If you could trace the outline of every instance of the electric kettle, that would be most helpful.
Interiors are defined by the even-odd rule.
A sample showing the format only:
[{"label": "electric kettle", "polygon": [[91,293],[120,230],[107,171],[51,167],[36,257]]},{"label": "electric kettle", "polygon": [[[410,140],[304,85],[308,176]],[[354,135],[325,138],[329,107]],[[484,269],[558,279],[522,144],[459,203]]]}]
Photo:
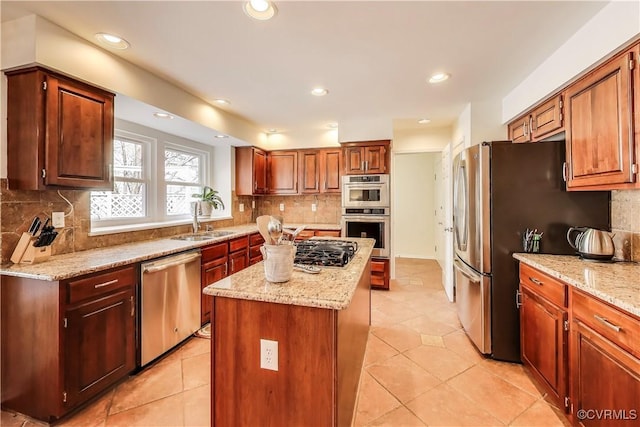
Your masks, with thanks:
[{"label": "electric kettle", "polygon": [[[582,258],[593,260],[609,260],[613,257],[615,249],[611,234],[605,231],[586,227],[570,227],[567,233],[567,240],[572,248],[576,250]],[[573,238],[572,233],[579,233]]]}]

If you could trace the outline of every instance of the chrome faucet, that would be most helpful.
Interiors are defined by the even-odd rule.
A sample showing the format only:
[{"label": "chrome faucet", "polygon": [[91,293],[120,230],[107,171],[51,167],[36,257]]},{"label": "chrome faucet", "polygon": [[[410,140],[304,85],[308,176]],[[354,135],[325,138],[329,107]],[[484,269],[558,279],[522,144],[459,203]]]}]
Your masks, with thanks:
[{"label": "chrome faucet", "polygon": [[192,225],[193,233],[195,234],[199,231],[200,223],[198,217],[200,206],[199,202],[192,202],[191,204],[193,212],[193,220]]}]

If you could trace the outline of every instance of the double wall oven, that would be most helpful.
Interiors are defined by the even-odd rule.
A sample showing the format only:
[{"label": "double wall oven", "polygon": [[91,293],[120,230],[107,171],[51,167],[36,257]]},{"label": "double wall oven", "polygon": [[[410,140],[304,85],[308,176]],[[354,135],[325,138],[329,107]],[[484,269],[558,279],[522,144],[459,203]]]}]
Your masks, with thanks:
[{"label": "double wall oven", "polygon": [[372,256],[377,257],[390,257],[389,182],[389,174],[382,174],[378,175],[348,175],[342,177],[342,237],[371,238],[376,239]]}]

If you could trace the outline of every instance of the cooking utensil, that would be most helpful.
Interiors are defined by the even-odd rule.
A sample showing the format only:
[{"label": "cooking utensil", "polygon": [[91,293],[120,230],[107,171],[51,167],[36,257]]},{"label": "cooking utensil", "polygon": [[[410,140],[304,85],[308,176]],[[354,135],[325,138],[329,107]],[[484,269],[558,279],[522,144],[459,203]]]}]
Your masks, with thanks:
[{"label": "cooking utensil", "polygon": [[269,235],[276,245],[280,244],[283,233],[283,229],[281,221],[276,218],[272,216],[269,221],[268,225],[268,229]]},{"label": "cooking utensil", "polygon": [[306,225],[301,225],[303,226],[300,226],[293,231],[292,231],[288,229],[283,229],[284,232],[290,235],[289,240],[293,242],[299,233],[305,229],[306,227]]},{"label": "cooking utensil", "polygon": [[[570,227],[567,233],[567,240],[572,248],[576,250],[582,258],[594,260],[609,260],[613,257],[615,250],[612,235],[606,231],[585,227]],[[579,233],[573,238],[572,233]]]},{"label": "cooking utensil", "polygon": [[257,217],[256,221],[258,229],[266,244],[271,245],[269,244],[274,244],[271,239],[268,229],[268,225],[271,217],[268,215],[265,215]]},{"label": "cooking utensil", "polygon": [[316,274],[320,273],[321,269],[322,268],[312,265],[298,264],[294,264],[294,269],[297,270],[307,273],[312,274]]}]

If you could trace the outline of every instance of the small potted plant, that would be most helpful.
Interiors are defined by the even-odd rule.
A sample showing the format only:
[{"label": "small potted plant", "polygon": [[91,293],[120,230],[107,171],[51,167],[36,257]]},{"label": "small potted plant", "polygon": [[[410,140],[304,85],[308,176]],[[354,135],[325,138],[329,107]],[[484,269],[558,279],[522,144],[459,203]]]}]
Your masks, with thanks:
[{"label": "small potted plant", "polygon": [[195,193],[191,196],[200,200],[198,201],[199,207],[199,212],[204,216],[210,216],[213,209],[217,209],[221,207],[224,209],[224,204],[222,200],[217,191],[208,186],[205,186],[202,193]]}]

